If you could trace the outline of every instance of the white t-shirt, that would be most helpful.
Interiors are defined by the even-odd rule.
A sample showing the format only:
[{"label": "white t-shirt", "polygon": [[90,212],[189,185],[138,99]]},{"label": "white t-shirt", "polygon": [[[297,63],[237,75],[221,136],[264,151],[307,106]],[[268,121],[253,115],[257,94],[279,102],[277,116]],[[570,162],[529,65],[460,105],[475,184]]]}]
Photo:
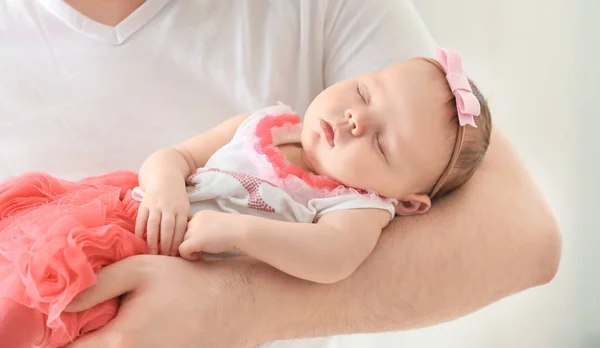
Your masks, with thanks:
[{"label": "white t-shirt", "polygon": [[[120,169],[137,170],[145,158],[158,148],[171,146],[205,130],[238,113],[257,110],[282,100],[303,114],[313,97],[334,82],[414,56],[433,54],[433,40],[408,0],[243,0],[224,2],[220,0],[149,0],[116,27],[109,27],[90,20],[72,9],[61,0],[0,0],[0,179],[31,170],[41,170],[65,179],[74,179]],[[272,343],[278,347],[315,347],[336,347],[320,340]]]}]

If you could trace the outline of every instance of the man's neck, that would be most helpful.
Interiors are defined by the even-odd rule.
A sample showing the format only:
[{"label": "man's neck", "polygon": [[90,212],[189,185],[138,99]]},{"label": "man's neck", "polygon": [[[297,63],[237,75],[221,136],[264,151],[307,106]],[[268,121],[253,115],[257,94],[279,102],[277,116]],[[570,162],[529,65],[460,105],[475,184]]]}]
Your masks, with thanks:
[{"label": "man's neck", "polygon": [[63,0],[73,8],[87,17],[97,22],[111,26],[115,26],[125,19],[145,2],[145,0]]}]

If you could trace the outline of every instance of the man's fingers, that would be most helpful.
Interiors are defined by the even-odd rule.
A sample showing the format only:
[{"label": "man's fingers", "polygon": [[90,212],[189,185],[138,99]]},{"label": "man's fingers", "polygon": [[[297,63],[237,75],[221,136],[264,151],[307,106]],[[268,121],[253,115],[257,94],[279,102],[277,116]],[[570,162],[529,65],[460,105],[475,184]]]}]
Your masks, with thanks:
[{"label": "man's fingers", "polygon": [[[114,324],[111,321],[108,325],[96,331],[87,334],[77,339],[73,342],[63,347],[64,348],[134,348],[134,345],[126,339],[127,338],[110,331],[108,326]],[[119,319],[117,317],[114,321]]]},{"label": "man's fingers", "polygon": [[69,304],[65,310],[67,312],[78,312],[92,307],[105,301],[129,292],[139,287],[142,280],[141,273],[137,271],[140,266],[139,259],[135,257],[130,257],[102,268],[97,274],[97,281],[95,285],[79,293],[73,301]]}]

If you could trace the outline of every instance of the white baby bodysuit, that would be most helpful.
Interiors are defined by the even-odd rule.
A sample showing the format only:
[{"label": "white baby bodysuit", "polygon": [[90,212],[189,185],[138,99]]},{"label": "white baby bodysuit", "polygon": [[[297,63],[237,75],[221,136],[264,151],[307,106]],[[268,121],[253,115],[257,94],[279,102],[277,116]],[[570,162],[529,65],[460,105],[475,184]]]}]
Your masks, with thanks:
[{"label": "white baby bodysuit", "polygon": [[330,179],[304,172],[297,174],[300,169],[296,167],[296,175],[291,173],[290,167],[295,167],[285,160],[282,153],[277,150],[277,146],[292,143],[300,143],[301,119],[289,106],[277,105],[257,111],[241,124],[231,141],[215,153],[207,162],[205,167],[199,169],[188,180],[188,196],[190,200],[192,213],[205,209],[210,209],[233,213],[249,214],[284,221],[310,223],[315,222],[326,213],[338,210],[369,208],[389,210],[391,220],[395,213],[396,200],[383,198],[372,192],[366,192],[345,187]]},{"label": "white baby bodysuit", "polygon": [[[381,197],[374,192],[369,192],[346,187],[333,180],[301,171],[286,160],[276,146],[292,143],[300,143],[301,119],[289,106],[277,105],[259,110],[248,117],[240,126],[231,141],[211,156],[204,167],[199,169],[189,177],[187,190],[191,208],[191,214],[207,209],[237,214],[248,214],[265,218],[291,222],[310,223],[316,222],[325,214],[332,211],[351,209],[372,208],[387,210],[390,214],[390,219],[394,218],[396,200]],[[143,193],[139,187],[133,191],[134,198],[139,200],[143,199]]]}]

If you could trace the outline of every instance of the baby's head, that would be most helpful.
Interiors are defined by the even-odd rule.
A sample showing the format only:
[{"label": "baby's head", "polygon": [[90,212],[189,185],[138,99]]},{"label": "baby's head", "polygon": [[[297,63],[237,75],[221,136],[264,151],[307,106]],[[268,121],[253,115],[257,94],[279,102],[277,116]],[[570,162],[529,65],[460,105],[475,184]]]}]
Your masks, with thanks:
[{"label": "baby's head", "polygon": [[[459,85],[462,74],[453,74],[461,60],[456,52],[439,50],[441,62],[427,58],[416,58],[397,63],[375,72],[358,76],[333,85],[317,96],[310,105],[305,115],[301,139],[308,165],[317,173],[335,178],[346,186],[374,191],[383,196],[398,199],[397,212],[401,215],[424,213],[430,208],[432,199],[441,197],[464,184],[473,174],[482,161],[489,144],[492,124],[491,116],[487,103],[475,85],[470,81],[452,91],[449,82]],[[470,119],[465,113],[479,115],[474,117],[477,127],[458,124]]]}]

